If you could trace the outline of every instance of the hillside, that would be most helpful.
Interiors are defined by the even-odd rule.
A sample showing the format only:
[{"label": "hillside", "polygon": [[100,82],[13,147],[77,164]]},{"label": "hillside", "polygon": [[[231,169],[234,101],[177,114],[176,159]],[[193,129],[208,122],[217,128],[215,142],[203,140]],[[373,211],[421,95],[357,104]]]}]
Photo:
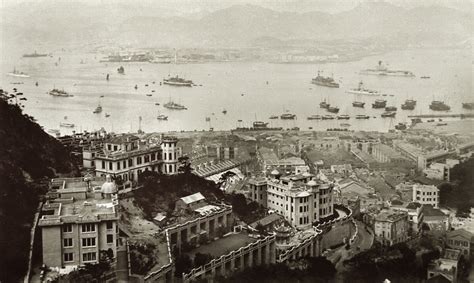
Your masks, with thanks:
[{"label": "hillside", "polygon": [[7,103],[2,93],[0,101],[0,228],[0,250],[2,254],[0,261],[0,282],[14,282],[24,276],[27,266],[30,231],[34,215],[40,199],[46,190],[45,181],[59,174],[69,174],[76,171],[70,159],[69,154],[58,141],[48,135],[41,128],[32,118],[22,112],[19,106]]}]

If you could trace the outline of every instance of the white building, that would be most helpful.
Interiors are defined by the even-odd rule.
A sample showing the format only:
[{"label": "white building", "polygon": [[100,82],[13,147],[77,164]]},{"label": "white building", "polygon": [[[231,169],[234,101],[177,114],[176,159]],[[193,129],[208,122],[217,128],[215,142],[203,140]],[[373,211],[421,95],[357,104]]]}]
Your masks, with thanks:
[{"label": "white building", "polygon": [[436,186],[432,185],[428,185],[414,184],[413,187],[413,197],[412,201],[417,202],[423,205],[430,205],[434,207],[434,208],[438,208],[439,204],[439,190]]}]

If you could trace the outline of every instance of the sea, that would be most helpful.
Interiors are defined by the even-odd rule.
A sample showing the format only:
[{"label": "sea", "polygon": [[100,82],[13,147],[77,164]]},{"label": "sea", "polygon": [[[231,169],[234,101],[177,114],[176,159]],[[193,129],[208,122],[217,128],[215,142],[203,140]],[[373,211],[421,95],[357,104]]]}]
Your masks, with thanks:
[{"label": "sea", "polygon": [[[100,62],[107,54],[78,51],[67,51],[57,49],[49,57],[26,58],[16,49],[8,54],[4,49],[0,66],[0,88],[10,92],[15,88],[24,94],[24,111],[35,118],[45,130],[59,130],[63,136],[72,132],[93,131],[101,128],[115,132],[136,132],[140,129],[146,132],[229,130],[239,127],[251,127],[254,121],[267,122],[269,127],[281,127],[285,129],[298,127],[302,130],[313,130],[340,129],[387,132],[397,124],[410,122],[408,115],[430,114],[436,113],[428,108],[432,100],[440,100],[450,105],[452,114],[467,113],[461,103],[474,101],[472,85],[473,78],[471,49],[414,49],[397,51],[365,57],[357,61],[319,64],[284,64],[261,62],[232,62],[181,64],[123,63]],[[361,70],[375,67],[380,59],[391,69],[407,70],[414,73],[416,77],[403,77],[360,75]],[[351,120],[308,120],[307,116],[331,114],[318,106],[322,100],[340,108],[339,114],[351,115]],[[386,99],[388,106],[396,106],[398,110],[395,118],[382,118],[383,109],[372,109],[371,104],[376,99]],[[319,71],[326,76],[333,76],[341,88],[330,88],[311,84],[311,80]],[[163,78],[177,75],[191,80],[197,85],[192,87],[177,87],[161,84]],[[369,96],[349,94],[347,90],[357,87],[361,80],[366,87],[387,94],[387,96]],[[418,102],[414,111],[401,110],[400,105],[407,99],[414,99]],[[63,89],[74,97],[53,97],[47,93],[53,88]],[[188,110],[169,110],[162,106],[169,101],[183,104]],[[294,120],[268,119],[273,115],[279,116],[284,113],[292,113],[298,117]],[[29,79],[7,76],[14,69],[29,74]],[[366,102],[365,108],[354,108],[351,103],[355,100]],[[369,120],[357,120],[353,118],[359,114],[370,115]],[[75,124],[74,128],[59,127],[62,122]],[[100,104],[103,108],[102,113],[94,114],[94,109]],[[159,114],[168,115],[168,121],[157,120]],[[125,74],[118,74],[117,69],[124,66]],[[427,75],[430,79],[420,79]],[[111,79],[106,80],[107,73]]]}]

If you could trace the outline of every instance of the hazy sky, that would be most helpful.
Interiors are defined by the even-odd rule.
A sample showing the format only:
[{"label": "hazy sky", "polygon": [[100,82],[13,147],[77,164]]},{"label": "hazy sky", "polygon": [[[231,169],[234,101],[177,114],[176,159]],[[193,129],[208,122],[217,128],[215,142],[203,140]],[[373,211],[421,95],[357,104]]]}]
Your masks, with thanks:
[{"label": "hazy sky", "polygon": [[[362,2],[373,2],[381,0],[0,0],[4,7],[22,3],[36,3],[53,4],[58,1],[65,2],[81,2],[93,5],[108,4],[131,4],[139,6],[150,6],[154,8],[158,8],[166,14],[182,15],[184,14],[206,12],[214,11],[238,4],[253,4],[280,11],[286,11],[301,12],[318,10],[324,12],[335,13],[353,8]],[[467,11],[472,10],[472,5],[474,0],[384,0],[387,2],[407,8],[412,8],[417,6],[440,5]],[[166,15],[156,15],[160,17]]]}]

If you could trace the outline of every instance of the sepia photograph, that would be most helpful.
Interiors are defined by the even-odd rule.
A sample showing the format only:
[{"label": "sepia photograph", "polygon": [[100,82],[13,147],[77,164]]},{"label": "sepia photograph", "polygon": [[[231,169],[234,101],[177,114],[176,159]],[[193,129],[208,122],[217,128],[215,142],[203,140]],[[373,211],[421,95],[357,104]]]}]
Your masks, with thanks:
[{"label": "sepia photograph", "polygon": [[473,0],[0,0],[0,254],[0,282],[91,283],[263,283],[465,283],[474,282],[474,183]]}]

